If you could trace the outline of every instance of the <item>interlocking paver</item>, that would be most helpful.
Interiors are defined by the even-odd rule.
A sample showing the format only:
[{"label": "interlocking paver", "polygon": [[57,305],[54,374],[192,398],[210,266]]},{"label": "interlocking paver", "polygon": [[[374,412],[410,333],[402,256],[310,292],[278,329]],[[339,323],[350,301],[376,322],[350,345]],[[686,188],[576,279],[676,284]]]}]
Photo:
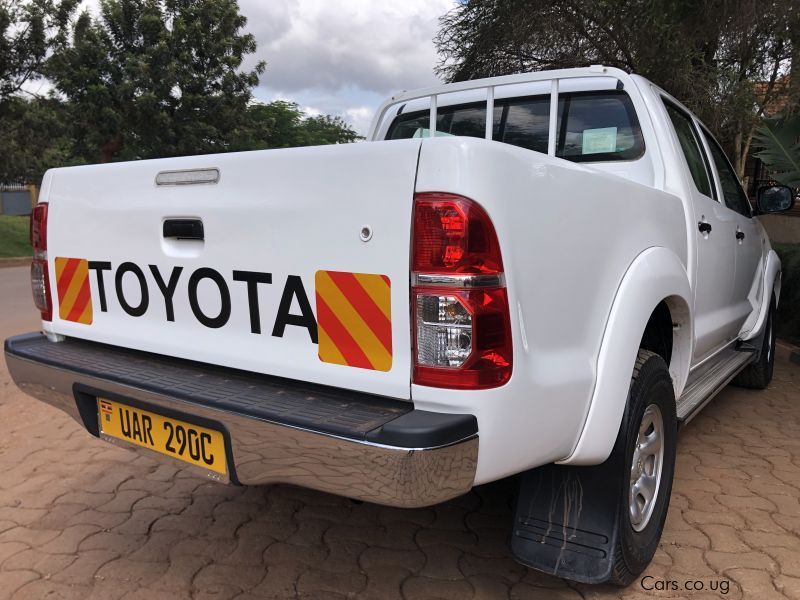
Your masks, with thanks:
[{"label": "interlocking paver", "polygon": [[796,577],[792,577],[785,575],[781,575],[776,578],[774,582],[776,589],[784,594],[785,596],[794,600],[800,599],[800,578]]},{"label": "interlocking paver", "polygon": [[191,592],[193,578],[202,568],[211,563],[211,559],[204,556],[194,555],[176,555],[169,558],[167,571],[160,577],[153,578],[150,588],[157,590],[165,590],[171,593],[176,597],[188,597]]},{"label": "interlocking paver", "polygon": [[451,581],[418,576],[414,576],[404,580],[401,590],[405,597],[418,598],[441,598],[447,600],[459,600],[465,598],[471,598],[473,595],[473,586],[466,580],[459,580]]},{"label": "interlocking paver", "polygon": [[418,572],[425,564],[425,555],[416,549],[412,550],[402,550],[378,547],[371,547],[364,550],[361,554],[359,560],[359,564],[363,570],[369,572],[375,570],[382,569],[401,568],[413,572]]},{"label": "interlocking paver", "polygon": [[3,563],[11,557],[18,553],[30,549],[29,545],[25,543],[16,541],[7,541],[3,542],[0,542],[0,568]]},{"label": "interlocking paver", "polygon": [[60,600],[84,600],[92,593],[92,587],[89,585],[75,585],[51,580],[39,579],[19,588],[11,597],[15,600],[21,600],[48,599],[52,598]]},{"label": "interlocking paver", "polygon": [[4,572],[20,570],[29,570],[39,573],[42,577],[47,578],[62,571],[73,563],[77,559],[77,555],[63,554],[48,554],[37,550],[29,549],[15,554],[4,561],[2,568]]},{"label": "interlocking paver", "polygon": [[778,569],[777,563],[768,554],[761,552],[738,552],[734,553],[720,552],[711,550],[705,553],[704,558],[707,563],[718,573],[725,573],[733,569],[742,568],[752,568],[767,572],[776,573]]},{"label": "interlocking paver", "polygon": [[123,555],[127,555],[140,548],[147,540],[146,536],[140,535],[122,534],[111,531],[100,531],[83,540],[79,545],[79,551],[90,550],[109,550]]},{"label": "interlocking paver", "polygon": [[37,547],[47,543],[57,537],[61,533],[57,530],[53,529],[40,529],[23,526],[19,526],[8,530],[0,534],[0,544],[8,542],[22,542],[32,547]]},{"label": "interlocking paver", "polygon": [[145,562],[168,563],[171,549],[176,543],[184,537],[183,533],[176,531],[159,531],[157,532],[152,532],[145,538],[146,540],[143,545],[131,552],[128,556],[133,560]]},{"label": "interlocking paver", "polygon": [[41,578],[40,574],[34,571],[26,570],[18,570],[16,571],[4,572],[2,576],[2,594],[7,598],[12,596],[20,588],[31,582],[35,581]]},{"label": "interlocking paver", "polygon": [[770,573],[768,572],[751,568],[744,568],[740,569],[731,569],[727,573],[730,577],[740,585],[745,597],[757,598],[760,600],[784,600],[786,597],[777,589]]},{"label": "interlocking paver", "polygon": [[581,600],[582,596],[579,592],[573,589],[564,589],[554,590],[537,587],[523,583],[520,583],[513,586],[510,591],[510,598],[513,600]]},{"label": "interlocking paver", "polygon": [[49,541],[40,548],[42,552],[57,554],[77,554],[80,543],[90,536],[102,530],[98,525],[74,525],[63,529],[58,536]]},{"label": "interlocking paver", "polygon": [[86,550],[78,553],[78,558],[67,567],[54,575],[51,579],[73,585],[91,585],[99,569],[105,564],[117,558],[119,554],[112,550]]},{"label": "interlocking paver", "polygon": [[367,600],[403,600],[401,589],[403,581],[410,576],[410,571],[402,567],[396,566],[370,566],[364,568],[367,580],[367,585],[360,595]]},{"label": "interlocking paver", "polygon": [[334,572],[318,569],[310,569],[300,575],[297,581],[297,588],[298,592],[314,597],[328,593],[339,594],[343,596],[358,595],[366,586],[366,575],[359,573],[350,573]]},{"label": "interlocking paver", "polygon": [[787,352],[782,349],[770,389],[760,392],[728,388],[681,432],[675,486],[662,542],[646,574],[657,580],[727,581],[730,593],[646,591],[636,582],[627,589],[566,583],[558,578],[526,569],[511,558],[508,548],[515,488],[513,479],[492,483],[438,507],[406,510],[362,504],[310,490],[281,485],[252,488],[222,486],[194,477],[179,466],[103,444],[62,413],[29,399],[12,385],[0,360],[0,526],[0,598],[182,599],[187,598],[360,598],[377,599],[458,598],[625,599],[686,598],[690,600],[800,598],[800,368],[790,365]]},{"label": "interlocking paver", "polygon": [[449,580],[460,580],[464,578],[464,575],[459,568],[459,562],[463,554],[464,550],[449,545],[440,544],[427,546],[423,549],[426,559],[423,569],[418,574],[431,578]]}]

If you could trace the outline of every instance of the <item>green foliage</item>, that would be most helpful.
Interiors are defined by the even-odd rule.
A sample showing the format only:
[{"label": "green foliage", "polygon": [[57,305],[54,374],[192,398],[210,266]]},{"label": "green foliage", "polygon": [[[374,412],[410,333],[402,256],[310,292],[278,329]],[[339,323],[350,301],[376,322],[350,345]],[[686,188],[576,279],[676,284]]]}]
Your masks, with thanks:
[{"label": "green foliage", "polygon": [[[65,165],[243,150],[351,142],[361,138],[341,119],[329,116],[306,117],[296,104],[288,102],[255,103],[251,95],[265,66],[261,61],[248,71],[241,68],[246,57],[257,50],[253,36],[243,31],[247,20],[239,13],[237,0],[101,0],[97,18],[87,11],[72,19],[78,0],[0,0],[0,139],[4,145],[0,157],[0,181],[38,182],[47,168]],[[56,88],[50,98],[26,97],[19,92],[26,81],[45,75]]]},{"label": "green foliage", "polygon": [[800,311],[798,307],[800,303],[800,244],[773,244],[774,249],[781,259],[782,267],[782,279],[780,303],[777,313],[776,330],[779,336],[795,344],[800,344]]},{"label": "green foliage", "polygon": [[26,82],[41,76],[41,67],[52,47],[63,41],[70,18],[79,0],[0,0],[0,102],[20,91]]},{"label": "green foliage", "polygon": [[42,76],[42,67],[51,51],[66,39],[66,32],[78,0],[0,0],[0,142],[2,146],[0,153],[0,181],[13,182],[38,180],[47,167],[65,163],[64,116],[58,101],[36,98],[26,100],[23,96],[25,85]]},{"label": "green foliage", "polygon": [[18,97],[12,97],[0,103],[0,142],[3,150],[0,154],[0,182],[37,182],[49,167],[70,165],[68,129],[65,106],[55,99],[34,99],[28,100]]},{"label": "green foliage", "polygon": [[233,132],[242,127],[251,92],[265,66],[262,61],[249,71],[241,71],[242,61],[256,48],[254,36],[241,32],[247,20],[239,12],[236,0],[101,0],[100,18],[94,19],[85,11],[78,19],[70,43],[51,57],[46,72],[58,90],[69,102],[70,114],[75,126],[75,153],[87,162],[159,157],[227,151],[231,149]]},{"label": "green foliage", "polygon": [[0,215],[0,258],[30,256],[32,251],[29,239],[29,220],[27,217],[7,215]]},{"label": "green foliage", "polygon": [[247,125],[238,141],[238,146],[242,149],[257,149],[280,148],[354,142],[362,138],[340,118],[327,115],[306,117],[295,102],[275,101],[268,104],[255,103],[247,108]]},{"label": "green foliage", "polygon": [[303,145],[319,145],[339,143],[350,143],[363,139],[363,137],[358,135],[342,118],[328,115],[317,115],[306,118],[301,125],[307,138],[307,143]]},{"label": "green foliage", "polygon": [[755,155],[762,160],[775,180],[785,185],[795,188],[800,188],[800,111],[786,117],[765,119],[762,125],[755,131],[754,140],[757,145],[765,148]]},{"label": "green foliage", "polygon": [[[775,94],[775,80],[789,70],[800,27],[800,11],[795,0],[708,0],[701,2],[688,0],[498,0],[464,0],[441,19],[441,29],[435,40],[442,60],[436,72],[451,81],[520,72],[604,64],[643,75],[687,104],[704,122],[716,132],[733,155],[736,167],[741,174],[752,130],[758,122],[759,112]],[[766,82],[766,86],[758,87],[755,82]]]}]

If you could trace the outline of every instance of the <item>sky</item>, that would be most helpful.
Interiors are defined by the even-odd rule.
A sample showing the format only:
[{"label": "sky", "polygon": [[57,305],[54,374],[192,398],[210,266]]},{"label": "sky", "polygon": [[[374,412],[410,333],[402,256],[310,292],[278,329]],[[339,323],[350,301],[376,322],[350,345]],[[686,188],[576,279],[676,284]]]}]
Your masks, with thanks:
[{"label": "sky", "polygon": [[267,60],[267,68],[254,95],[261,100],[288,99],[296,101],[309,112],[343,116],[362,135],[366,133],[375,110],[382,101],[396,92],[436,84],[438,80],[432,71],[438,59],[432,40],[438,28],[438,18],[454,6],[454,0],[253,0],[239,0],[241,11],[248,19],[247,29],[256,37],[258,49],[252,60]]},{"label": "sky", "polygon": [[[309,114],[329,114],[342,117],[362,135],[366,134],[375,111],[382,101],[396,92],[437,84],[438,80],[432,71],[438,59],[432,40],[438,29],[438,19],[455,5],[454,0],[239,0],[240,11],[248,18],[246,30],[255,36],[259,48],[246,61],[244,67],[252,66],[259,60],[267,61],[267,67],[254,94],[257,99],[267,102],[278,99],[295,101]],[[84,0],[84,5],[96,11],[98,0]]]}]

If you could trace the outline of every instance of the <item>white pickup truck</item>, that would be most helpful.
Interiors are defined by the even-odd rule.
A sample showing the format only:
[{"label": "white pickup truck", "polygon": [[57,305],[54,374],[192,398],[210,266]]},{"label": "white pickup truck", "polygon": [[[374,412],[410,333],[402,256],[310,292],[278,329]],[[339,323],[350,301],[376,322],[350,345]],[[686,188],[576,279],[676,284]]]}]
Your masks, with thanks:
[{"label": "white pickup truck", "polygon": [[789,209],[795,200],[789,188],[764,188],[753,208],[716,140],[683,105],[642,77],[600,66],[475,80],[400,94],[379,108],[367,143],[191,157],[57,169],[47,172],[32,220],[32,287],[43,331],[6,339],[4,356],[20,389],[68,413],[94,435],[125,447],[182,461],[213,480],[249,485],[285,482],[366,501],[405,507],[438,504],[483,483],[522,473],[511,546],[515,558],[532,567],[577,581],[629,583],[645,568],[655,552],[666,516],[675,462],[677,430],[731,380],[752,389],[768,386],[774,358],[773,316],[780,292],[780,263],[756,215]]}]

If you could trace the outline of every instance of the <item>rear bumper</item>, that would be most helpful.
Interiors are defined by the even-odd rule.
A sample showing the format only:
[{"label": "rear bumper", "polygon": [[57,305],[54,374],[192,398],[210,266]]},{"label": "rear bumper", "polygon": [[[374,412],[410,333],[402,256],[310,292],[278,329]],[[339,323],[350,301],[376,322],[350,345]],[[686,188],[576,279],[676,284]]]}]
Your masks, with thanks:
[{"label": "rear bumper", "polygon": [[[455,415],[414,410],[412,404],[354,392],[232,370],[75,339],[52,343],[39,333],[12,337],[5,341],[5,359],[15,383],[28,394],[69,414],[95,436],[100,437],[96,401],[99,394],[150,410],[175,415],[190,422],[200,420],[217,424],[225,435],[228,448],[228,473],[223,476],[202,473],[219,481],[246,484],[288,483],[375,503],[405,507],[425,506],[439,503],[467,492],[473,486],[478,454],[477,420],[471,415]],[[102,436],[106,440],[155,457],[163,456],[153,451]]]}]

